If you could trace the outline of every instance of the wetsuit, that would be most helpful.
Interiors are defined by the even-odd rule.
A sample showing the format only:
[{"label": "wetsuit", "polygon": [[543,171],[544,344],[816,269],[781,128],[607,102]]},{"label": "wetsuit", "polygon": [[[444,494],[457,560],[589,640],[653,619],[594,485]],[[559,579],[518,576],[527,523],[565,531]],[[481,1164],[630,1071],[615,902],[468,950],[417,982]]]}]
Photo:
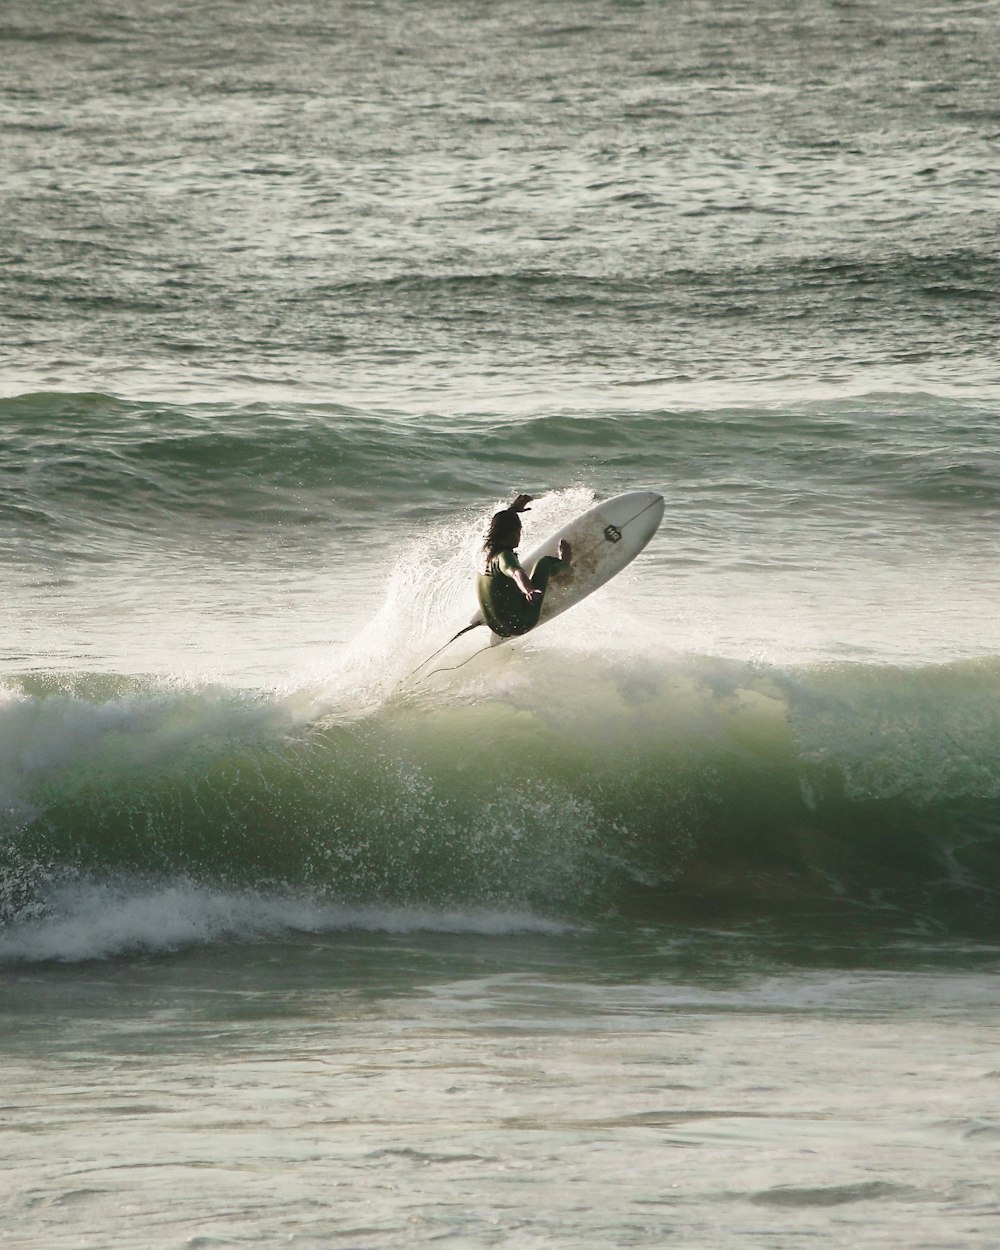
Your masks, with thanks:
[{"label": "wetsuit", "polygon": [[477,593],[484,620],[491,630],[501,638],[525,634],[537,624],[544,601],[544,595],[550,577],[557,575],[570,567],[569,563],[554,556],[542,556],[528,575],[532,586],[544,593],[535,602],[529,602],[513,579],[515,572],[521,567],[514,550],[506,549],[499,552],[488,561],[485,571],[477,578]]}]

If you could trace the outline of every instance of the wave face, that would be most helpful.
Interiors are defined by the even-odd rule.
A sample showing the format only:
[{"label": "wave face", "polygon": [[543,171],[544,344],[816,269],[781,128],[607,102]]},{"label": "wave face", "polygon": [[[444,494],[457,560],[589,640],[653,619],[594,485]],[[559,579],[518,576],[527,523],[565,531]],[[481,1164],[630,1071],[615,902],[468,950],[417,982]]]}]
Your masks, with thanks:
[{"label": "wave face", "polygon": [[842,665],[788,672],[735,662],[611,656],[589,659],[584,673],[574,656],[532,651],[479,657],[451,678],[447,695],[426,684],[399,688],[376,706],[316,710],[297,699],[90,681],[86,690],[11,683],[1,712],[5,830],[2,846],[3,907],[9,926],[39,924],[74,883],[132,900],[156,887],[233,898],[256,892],[284,908],[308,906],[522,912],[557,923],[587,921],[612,912],[669,921],[850,914],[870,920],[978,933],[993,927],[1000,880],[1000,663],[986,661],[915,670]]}]

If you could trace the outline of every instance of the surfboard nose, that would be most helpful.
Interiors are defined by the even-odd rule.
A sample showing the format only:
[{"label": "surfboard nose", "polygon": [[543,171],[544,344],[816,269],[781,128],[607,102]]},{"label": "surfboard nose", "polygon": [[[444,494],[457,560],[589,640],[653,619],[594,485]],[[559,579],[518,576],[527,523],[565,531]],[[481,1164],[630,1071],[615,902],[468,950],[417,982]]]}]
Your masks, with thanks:
[{"label": "surfboard nose", "polygon": [[665,508],[665,496],[658,494],[654,494],[654,500],[650,509],[650,519],[651,533],[655,531],[661,523]]},{"label": "surfboard nose", "polygon": [[665,497],[655,492],[634,492],[630,498],[634,501],[634,507],[637,514],[631,522],[633,540],[637,548],[641,549],[653,536],[661,523],[665,508]]}]

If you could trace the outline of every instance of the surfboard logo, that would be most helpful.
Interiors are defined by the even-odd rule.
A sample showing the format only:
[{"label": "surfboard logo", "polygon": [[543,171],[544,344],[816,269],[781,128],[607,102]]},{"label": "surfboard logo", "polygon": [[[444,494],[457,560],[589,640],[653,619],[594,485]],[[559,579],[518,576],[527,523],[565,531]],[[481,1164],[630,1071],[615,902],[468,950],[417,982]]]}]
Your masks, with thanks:
[{"label": "surfboard logo", "polygon": [[620,541],[622,537],[622,532],[620,528],[609,524],[603,531],[605,539],[612,543],[616,543]]}]

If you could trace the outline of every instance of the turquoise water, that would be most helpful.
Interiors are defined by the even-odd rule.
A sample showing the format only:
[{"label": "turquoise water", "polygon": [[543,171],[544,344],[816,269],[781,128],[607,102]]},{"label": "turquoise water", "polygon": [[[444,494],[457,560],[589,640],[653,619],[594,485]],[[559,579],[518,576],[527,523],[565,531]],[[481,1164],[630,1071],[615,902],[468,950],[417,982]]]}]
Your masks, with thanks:
[{"label": "turquoise water", "polygon": [[[176,5],[145,0],[115,7],[13,4],[0,20],[3,180],[0,190],[0,547],[5,589],[0,654],[0,954],[5,1228],[17,1247],[639,1246],[990,1246],[995,1238],[1000,760],[997,490],[997,18],[992,6],[645,3]],[[486,651],[474,634],[419,668],[470,617],[478,547],[491,511],[522,489],[538,496],[525,520],[527,549],[600,498],[638,488],[666,496],[664,524],[643,555],[608,587],[523,641]]]}]

